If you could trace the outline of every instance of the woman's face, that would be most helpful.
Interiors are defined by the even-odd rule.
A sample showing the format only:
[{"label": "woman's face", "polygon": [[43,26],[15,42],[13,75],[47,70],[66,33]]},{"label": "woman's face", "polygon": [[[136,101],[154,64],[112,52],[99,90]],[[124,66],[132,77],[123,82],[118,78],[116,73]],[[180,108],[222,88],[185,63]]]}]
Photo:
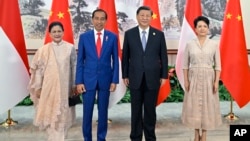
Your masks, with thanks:
[{"label": "woman's face", "polygon": [[198,21],[196,28],[195,26],[195,31],[199,37],[202,37],[207,36],[209,29],[207,24],[203,21]]},{"label": "woman's face", "polygon": [[53,41],[57,43],[61,42],[63,37],[64,33],[61,27],[62,26],[57,25],[52,27],[50,32],[50,36]]}]

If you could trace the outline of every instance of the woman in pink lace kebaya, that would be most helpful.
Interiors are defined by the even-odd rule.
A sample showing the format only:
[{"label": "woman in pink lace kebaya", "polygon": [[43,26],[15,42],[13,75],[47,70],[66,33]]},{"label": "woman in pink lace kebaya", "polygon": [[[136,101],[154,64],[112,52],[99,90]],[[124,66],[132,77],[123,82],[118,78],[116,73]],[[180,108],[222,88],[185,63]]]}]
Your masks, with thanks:
[{"label": "woman in pink lace kebaya", "polygon": [[48,134],[48,141],[64,141],[66,135],[68,130],[74,122],[75,118],[75,107],[69,107],[68,102],[68,96],[73,95],[73,91],[75,90],[74,82],[75,80],[76,58],[76,51],[72,44],[62,40],[63,35],[64,31],[63,25],[59,22],[52,22],[49,26],[49,31],[52,41],[37,50],[30,65],[31,79],[28,88],[30,92],[30,97],[34,103],[35,109],[34,125],[40,127],[38,128],[47,130]]}]

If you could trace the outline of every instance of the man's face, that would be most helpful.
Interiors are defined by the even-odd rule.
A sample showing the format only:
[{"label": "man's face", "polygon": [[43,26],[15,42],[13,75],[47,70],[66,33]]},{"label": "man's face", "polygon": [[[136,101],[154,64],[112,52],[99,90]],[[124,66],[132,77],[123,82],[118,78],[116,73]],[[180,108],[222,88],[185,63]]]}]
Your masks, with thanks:
[{"label": "man's face", "polygon": [[95,11],[94,17],[92,19],[92,23],[94,26],[94,27],[97,31],[101,31],[104,27],[106,23],[106,20],[105,13],[101,11],[97,11],[96,13]]},{"label": "man's face", "polygon": [[151,11],[149,10],[141,10],[137,15],[136,17],[138,22],[139,26],[144,29],[148,27],[150,24],[152,18]]}]

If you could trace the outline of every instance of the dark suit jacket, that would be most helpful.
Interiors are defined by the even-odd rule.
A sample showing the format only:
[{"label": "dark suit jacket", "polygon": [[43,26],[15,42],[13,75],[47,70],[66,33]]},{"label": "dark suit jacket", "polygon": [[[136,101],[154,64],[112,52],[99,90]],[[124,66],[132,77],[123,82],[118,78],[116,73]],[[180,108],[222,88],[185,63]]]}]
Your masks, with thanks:
[{"label": "dark suit jacket", "polygon": [[124,42],[123,46],[122,63],[122,77],[125,78],[129,78],[130,88],[137,89],[140,87],[141,82],[143,75],[144,72],[147,86],[151,89],[155,89],[159,88],[160,84],[160,79],[163,78],[167,78],[168,76],[168,60],[167,55],[166,44],[165,40],[164,33],[152,27],[150,27],[148,37],[146,48],[144,52],[142,45],[139,31],[139,27],[137,26],[125,32]]},{"label": "dark suit jacket", "polygon": [[76,84],[84,84],[87,91],[88,90],[92,90],[96,88],[97,82],[101,89],[107,90],[110,88],[110,84],[112,83],[116,83],[116,85],[119,81],[119,71],[118,48],[118,44],[117,36],[111,32],[106,30],[104,32],[100,58],[98,58],[97,53],[95,42],[94,32],[95,31],[91,30],[80,35],[78,47],[77,65],[76,74]]}]

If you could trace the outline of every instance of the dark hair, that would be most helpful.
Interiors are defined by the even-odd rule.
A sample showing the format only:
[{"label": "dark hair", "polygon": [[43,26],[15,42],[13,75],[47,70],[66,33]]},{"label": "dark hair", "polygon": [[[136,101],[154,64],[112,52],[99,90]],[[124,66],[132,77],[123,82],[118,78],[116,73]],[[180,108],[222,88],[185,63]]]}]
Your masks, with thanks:
[{"label": "dark hair", "polygon": [[49,25],[49,32],[51,32],[51,29],[55,26],[60,26],[63,32],[64,30],[64,28],[62,23],[58,21],[53,21],[55,22],[51,22]]},{"label": "dark hair", "polygon": [[96,12],[103,12],[105,14],[105,18],[107,21],[108,16],[106,11],[102,9],[98,8],[92,12],[92,20],[94,17]]},{"label": "dark hair", "polygon": [[141,10],[147,10],[151,12],[151,15],[153,15],[153,11],[149,8],[151,7],[146,6],[142,6],[138,8],[136,12],[137,16]]},{"label": "dark hair", "polygon": [[198,16],[194,21],[194,27],[196,28],[197,25],[199,21],[202,21],[206,23],[209,28],[209,19],[207,17],[203,16]]}]

